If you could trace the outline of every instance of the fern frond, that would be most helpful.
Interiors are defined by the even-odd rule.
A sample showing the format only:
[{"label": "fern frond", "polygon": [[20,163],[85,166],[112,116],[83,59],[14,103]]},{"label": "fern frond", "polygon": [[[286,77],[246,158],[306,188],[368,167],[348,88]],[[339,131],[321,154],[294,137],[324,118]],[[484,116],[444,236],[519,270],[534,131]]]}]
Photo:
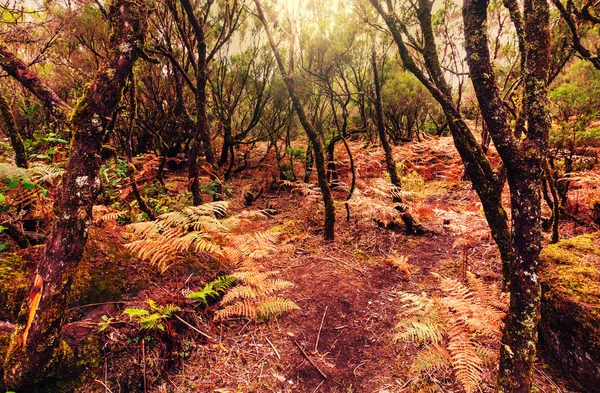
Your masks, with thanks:
[{"label": "fern frond", "polygon": [[249,300],[243,300],[245,301],[240,301],[226,307],[216,312],[214,318],[216,321],[233,317],[237,316],[249,319],[256,319],[257,315],[257,311],[255,303]]},{"label": "fern frond", "polygon": [[197,206],[190,206],[185,209],[186,213],[194,217],[210,215],[217,216],[226,216],[228,212],[229,207],[229,203],[226,201],[213,201],[215,202],[210,202]]},{"label": "fern frond", "polygon": [[269,295],[277,291],[292,287],[294,284],[288,281],[282,280],[271,279],[261,283],[260,287],[253,287],[249,285],[244,285],[238,286],[228,291],[222,300],[222,304],[228,304],[238,299],[253,299],[263,295]]},{"label": "fern frond", "polygon": [[65,168],[52,164],[46,164],[39,162],[32,165],[29,169],[33,179],[38,183],[49,183],[53,184],[62,177],[65,171]]},{"label": "fern frond", "polygon": [[431,344],[429,343],[439,344],[441,341],[444,333],[441,325],[436,323],[428,322],[423,322],[413,321],[404,331],[396,335],[394,339],[403,341],[412,342],[419,344]]},{"label": "fern frond", "polygon": [[145,309],[137,308],[127,308],[122,312],[126,314],[130,317],[130,319],[137,317],[140,317],[145,316],[149,314],[149,311]]},{"label": "fern frond", "polygon": [[448,350],[442,346],[437,344],[432,344],[418,353],[415,358],[411,367],[412,372],[420,373],[439,370],[445,368],[451,367],[451,359]]},{"label": "fern frond", "polygon": [[268,297],[263,300],[257,305],[258,311],[259,316],[264,319],[284,313],[289,312],[300,309],[300,307],[291,300],[285,299],[278,297]]},{"label": "fern frond", "polygon": [[227,306],[221,310],[217,311],[214,318],[216,320],[220,320],[233,317],[239,317],[256,320],[259,319],[264,319],[284,313],[299,309],[299,308],[295,303],[290,300],[277,297],[267,297],[258,300],[258,303],[252,299],[243,300]]},{"label": "fern frond", "polygon": [[205,285],[200,291],[190,293],[185,297],[194,301],[198,301],[204,304],[208,304],[208,299],[217,297],[236,281],[236,278],[231,276],[223,276],[212,281]]},{"label": "fern frond", "polygon": [[448,347],[451,357],[452,366],[457,379],[461,384],[467,393],[476,392],[483,378],[483,363],[477,352],[477,345],[472,340],[466,339],[456,339],[449,342]]},{"label": "fern frond", "polygon": [[26,169],[18,167],[15,165],[0,162],[0,179],[9,178],[14,178],[29,181],[30,179],[30,172]]}]

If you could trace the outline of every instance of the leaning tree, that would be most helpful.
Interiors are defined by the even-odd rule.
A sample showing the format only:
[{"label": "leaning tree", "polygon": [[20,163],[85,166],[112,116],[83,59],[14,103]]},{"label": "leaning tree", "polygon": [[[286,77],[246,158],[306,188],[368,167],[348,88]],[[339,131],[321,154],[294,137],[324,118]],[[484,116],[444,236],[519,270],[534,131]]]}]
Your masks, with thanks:
[{"label": "leaning tree", "polygon": [[105,62],[88,85],[73,111],[67,116],[70,109],[27,65],[0,45],[0,66],[10,75],[18,80],[59,117],[66,119],[73,133],[70,149],[70,157],[56,198],[54,223],[42,257],[38,264],[29,298],[22,308],[22,317],[13,334],[4,364],[4,380],[7,387],[18,391],[35,384],[53,356],[61,340],[61,329],[66,317],[66,308],[72,283],[86,243],[88,226],[91,220],[93,203],[100,190],[100,182],[98,175],[102,142],[136,60],[143,55],[148,13],[146,0],[113,0],[107,13],[111,29],[110,50]]}]

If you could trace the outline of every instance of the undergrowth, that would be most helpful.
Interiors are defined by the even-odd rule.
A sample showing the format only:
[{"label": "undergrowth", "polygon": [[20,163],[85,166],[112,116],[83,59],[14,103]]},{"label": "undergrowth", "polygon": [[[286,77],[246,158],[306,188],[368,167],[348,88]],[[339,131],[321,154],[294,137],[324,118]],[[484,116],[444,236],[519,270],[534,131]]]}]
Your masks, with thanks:
[{"label": "undergrowth", "polygon": [[416,357],[412,365],[412,372],[421,375],[428,372],[445,373],[451,371],[466,393],[478,391],[482,386],[492,387],[493,376],[487,371],[496,367],[504,316],[507,309],[506,299],[499,298],[497,289],[484,283],[469,272],[466,285],[454,279],[439,277],[441,293],[438,297],[422,294],[402,293],[401,299],[404,303],[402,319],[396,326],[395,340],[407,343],[413,343],[423,347]]}]

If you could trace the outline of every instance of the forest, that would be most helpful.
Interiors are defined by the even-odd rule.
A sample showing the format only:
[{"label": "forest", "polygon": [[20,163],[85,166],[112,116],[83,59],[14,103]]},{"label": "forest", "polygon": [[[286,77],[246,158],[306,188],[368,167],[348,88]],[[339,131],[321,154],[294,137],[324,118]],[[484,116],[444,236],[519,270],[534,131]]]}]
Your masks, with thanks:
[{"label": "forest", "polygon": [[600,0],[3,0],[0,5],[0,392],[200,392],[465,393],[600,392]]}]

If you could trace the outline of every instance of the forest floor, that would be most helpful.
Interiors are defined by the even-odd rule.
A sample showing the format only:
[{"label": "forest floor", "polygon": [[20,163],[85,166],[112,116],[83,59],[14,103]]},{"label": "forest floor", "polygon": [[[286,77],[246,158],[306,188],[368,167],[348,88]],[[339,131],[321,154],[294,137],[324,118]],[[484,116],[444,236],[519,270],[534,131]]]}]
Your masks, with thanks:
[{"label": "forest floor", "polygon": [[[143,392],[344,392],[461,392],[451,370],[415,372],[412,366],[421,347],[398,339],[395,327],[402,319],[405,305],[400,299],[403,294],[440,294],[439,277],[461,280],[468,270],[490,289],[500,281],[500,262],[477,197],[469,182],[462,181],[463,169],[450,138],[433,138],[422,142],[394,147],[394,155],[403,174],[404,199],[412,214],[431,232],[423,236],[406,235],[400,228],[386,228],[380,225],[394,205],[382,185],[387,182],[382,151],[376,147],[357,142],[351,143],[357,174],[355,195],[349,203],[350,219],[346,220],[345,198],[348,188],[340,187],[335,191],[337,207],[336,239],[327,243],[322,237],[322,214],[318,198],[298,188],[283,187],[267,189],[252,207],[244,207],[243,194],[250,188],[264,187],[276,178],[275,166],[268,162],[248,176],[235,179],[228,187],[235,191],[229,199],[230,212],[235,214],[245,210],[274,209],[278,213],[260,221],[258,229],[280,228],[286,246],[274,255],[259,260],[261,271],[279,271],[278,277],[294,284],[280,294],[301,308],[262,323],[234,318],[215,323],[209,310],[197,316],[194,323],[152,337],[131,329],[121,315],[124,306],[141,305],[148,299],[175,303],[181,292],[209,279],[175,269],[162,275],[146,263],[130,256],[124,250],[124,227],[111,220],[92,229],[85,264],[100,271],[110,258],[125,277],[126,300],[76,308],[65,331],[72,341],[83,340],[109,317],[118,321],[101,333],[104,341],[102,359],[97,361],[94,381],[78,391],[118,392],[123,383],[137,384],[143,372]],[[539,392],[570,392],[542,355],[537,367],[535,385]],[[350,184],[350,161],[342,146],[337,153],[340,181]],[[185,174],[168,172],[167,186],[174,197],[185,190]],[[569,237],[586,230],[570,222],[561,225],[562,236]],[[491,369],[487,371],[479,391],[490,391],[493,381]],[[157,338],[165,342],[152,348],[151,341]],[[394,262],[404,257],[407,263],[394,266]],[[173,353],[177,353],[180,360],[172,362]]]},{"label": "forest floor", "polygon": [[[266,195],[257,204],[280,212],[264,225],[284,227],[290,249],[264,261],[264,269],[281,271],[279,277],[295,284],[283,294],[300,306],[298,310],[266,323],[240,321],[214,325],[211,334],[214,338],[197,347],[178,372],[152,391],[237,392],[442,392],[461,391],[450,374],[426,373],[420,377],[410,370],[419,347],[395,340],[394,327],[402,317],[403,305],[399,298],[400,293],[439,293],[438,279],[431,273],[458,278],[465,267],[489,285],[498,283],[500,275],[499,257],[490,236],[476,195],[469,183],[461,181],[462,167],[449,138],[395,147],[395,155],[405,172],[406,201],[414,215],[432,232],[425,236],[408,236],[401,232],[383,228],[372,221],[379,204],[390,204],[385,201],[365,203],[352,210],[350,220],[346,222],[342,203],[338,202],[335,242],[325,242],[321,235],[321,214],[317,214],[318,206],[299,193],[278,192]],[[352,144],[358,175],[357,188],[363,198],[385,174],[381,153],[376,149]],[[568,392],[548,375],[553,373],[542,360],[537,367],[536,386],[542,392]],[[339,152],[339,170],[342,178],[348,176],[348,156]],[[408,257],[409,268],[397,269],[389,261],[402,255]],[[248,187],[246,178],[233,187]],[[241,202],[233,200],[232,207],[242,209]],[[337,200],[343,199],[344,193],[338,191]],[[576,231],[572,224],[564,231]]]}]

